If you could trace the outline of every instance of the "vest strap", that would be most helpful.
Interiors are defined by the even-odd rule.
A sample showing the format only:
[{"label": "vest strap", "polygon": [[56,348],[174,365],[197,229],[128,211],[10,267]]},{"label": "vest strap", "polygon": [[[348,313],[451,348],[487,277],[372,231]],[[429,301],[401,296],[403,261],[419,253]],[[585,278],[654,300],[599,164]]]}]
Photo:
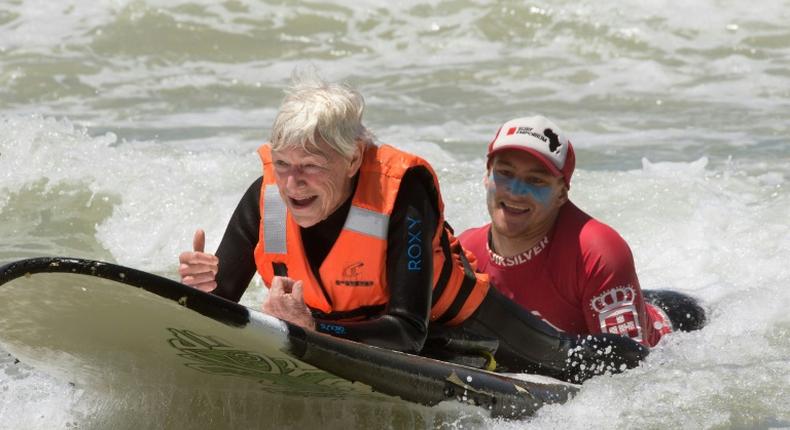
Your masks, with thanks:
[{"label": "vest strap", "polygon": [[464,274],[462,282],[457,295],[452,304],[442,316],[435,321],[441,325],[454,319],[461,311],[466,304],[469,297],[476,285],[477,281],[474,271],[462,250],[459,254],[459,258],[463,266]]},{"label": "vest strap", "polygon": [[288,275],[288,271],[287,266],[285,263],[279,262],[272,262],[272,266],[273,272],[275,276],[287,277]]},{"label": "vest strap", "polygon": [[443,294],[452,273],[453,266],[454,262],[452,257],[447,230],[448,224],[445,222],[440,238],[440,245],[444,256],[444,260],[440,274],[434,288],[432,296],[432,306],[436,305],[436,304]]}]

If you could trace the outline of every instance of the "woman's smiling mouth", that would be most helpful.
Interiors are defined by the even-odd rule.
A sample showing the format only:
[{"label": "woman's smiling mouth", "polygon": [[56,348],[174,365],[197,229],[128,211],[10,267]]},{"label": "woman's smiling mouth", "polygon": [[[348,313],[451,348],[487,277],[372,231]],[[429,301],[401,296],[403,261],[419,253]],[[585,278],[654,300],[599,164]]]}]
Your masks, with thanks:
[{"label": "woman's smiling mouth", "polygon": [[294,208],[304,208],[308,206],[314,202],[317,198],[317,196],[309,196],[311,197],[307,197],[298,199],[293,197],[289,197],[289,199],[291,203]]}]

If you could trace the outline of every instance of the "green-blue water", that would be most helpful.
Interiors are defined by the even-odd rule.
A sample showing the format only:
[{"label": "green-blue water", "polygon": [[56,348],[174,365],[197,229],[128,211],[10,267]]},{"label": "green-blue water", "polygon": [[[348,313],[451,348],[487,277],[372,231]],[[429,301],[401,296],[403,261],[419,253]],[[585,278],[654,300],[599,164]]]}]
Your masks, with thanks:
[{"label": "green-blue water", "polygon": [[[712,318],[702,332],[672,336],[658,347],[643,366],[620,376],[595,379],[568,405],[547,408],[531,421],[499,422],[471,412],[405,406],[397,411],[374,411],[362,404],[269,407],[282,413],[262,416],[249,427],[404,428],[684,428],[695,429],[790,428],[790,230],[789,226],[790,1],[760,2],[702,0],[693,4],[675,0],[638,3],[450,0],[394,2],[362,1],[66,1],[0,0],[0,263],[38,255],[69,255],[106,260],[174,277],[177,253],[189,247],[194,228],[207,229],[209,250],[216,247],[239,196],[260,173],[254,149],[264,141],[293,69],[313,65],[328,79],[346,81],[359,88],[367,100],[366,123],[382,141],[422,155],[437,168],[447,206],[447,218],[459,230],[486,222],[482,183],[484,149],[499,124],[513,117],[543,113],[562,127],[577,147],[577,167],[570,199],[615,228],[631,243],[643,288],[672,287],[703,298]],[[116,404],[18,364],[0,350],[0,429],[39,428],[165,428],[202,427],[151,397]],[[243,302],[255,307],[263,293],[255,287]],[[199,401],[173,403],[180,411],[204,407]]]}]

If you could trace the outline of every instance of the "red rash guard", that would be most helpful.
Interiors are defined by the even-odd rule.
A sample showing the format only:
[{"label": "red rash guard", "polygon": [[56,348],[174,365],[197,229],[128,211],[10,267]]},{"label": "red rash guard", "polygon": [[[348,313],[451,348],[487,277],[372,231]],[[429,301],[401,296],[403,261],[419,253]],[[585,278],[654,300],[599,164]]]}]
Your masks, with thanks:
[{"label": "red rash guard", "polygon": [[545,238],[532,248],[512,257],[501,257],[489,249],[490,224],[467,230],[459,236],[462,246],[473,253],[478,259],[477,271],[490,274],[492,284],[506,296],[529,310],[560,330],[573,334],[614,333],[625,335],[651,347],[657,344],[662,335],[671,331],[669,321],[660,310],[644,302],[636,273],[632,254],[626,242],[610,227],[593,219],[569,201],[561,208],[554,226]]}]

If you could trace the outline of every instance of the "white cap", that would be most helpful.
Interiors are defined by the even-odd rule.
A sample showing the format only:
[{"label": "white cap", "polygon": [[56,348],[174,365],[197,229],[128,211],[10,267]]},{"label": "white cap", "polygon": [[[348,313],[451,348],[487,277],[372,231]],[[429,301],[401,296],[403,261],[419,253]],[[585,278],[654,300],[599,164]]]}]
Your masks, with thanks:
[{"label": "white cap", "polygon": [[571,177],[575,167],[575,155],[571,143],[554,123],[542,116],[529,117],[513,119],[501,126],[488,148],[488,160],[489,166],[494,154],[505,149],[518,149],[528,152],[544,164],[548,170],[556,176],[561,176],[569,187]]}]

